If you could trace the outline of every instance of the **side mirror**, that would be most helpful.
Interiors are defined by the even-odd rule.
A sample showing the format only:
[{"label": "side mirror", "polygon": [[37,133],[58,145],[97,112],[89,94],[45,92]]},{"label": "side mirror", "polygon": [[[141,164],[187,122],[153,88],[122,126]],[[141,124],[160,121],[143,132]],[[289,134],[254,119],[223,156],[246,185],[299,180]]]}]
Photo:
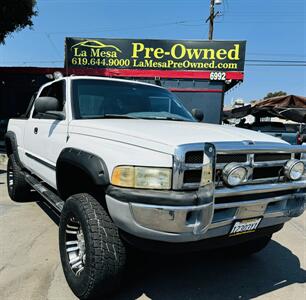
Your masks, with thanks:
[{"label": "side mirror", "polygon": [[60,107],[60,103],[59,103],[58,99],[57,99],[53,97],[40,97],[35,100],[35,111],[38,113],[45,113],[48,111],[59,111]]},{"label": "side mirror", "polygon": [[194,108],[191,112],[193,116],[198,122],[202,122],[204,118],[204,115],[202,111],[198,109]]},{"label": "side mirror", "polygon": [[53,97],[40,97],[35,100],[34,108],[37,113],[46,114],[52,116],[59,119],[64,119],[65,117],[64,113],[59,110],[61,110],[61,106],[59,101],[57,98]]}]

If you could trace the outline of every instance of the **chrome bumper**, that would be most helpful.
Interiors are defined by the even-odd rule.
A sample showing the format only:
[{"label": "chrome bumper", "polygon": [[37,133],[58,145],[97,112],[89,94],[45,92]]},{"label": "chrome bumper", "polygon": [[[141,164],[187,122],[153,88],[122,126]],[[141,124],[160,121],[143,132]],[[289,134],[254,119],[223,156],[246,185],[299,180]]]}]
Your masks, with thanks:
[{"label": "chrome bumper", "polygon": [[186,242],[227,235],[230,230],[234,220],[263,216],[259,228],[267,227],[283,223],[294,217],[298,216],[303,213],[305,206],[306,193],[296,193],[270,198],[260,198],[250,201],[245,201],[217,204],[211,203],[194,206],[170,206],[154,205],[130,202],[128,203],[117,200],[113,197],[106,195],[106,200],[111,217],[117,226],[124,231],[141,238],[170,242]]}]

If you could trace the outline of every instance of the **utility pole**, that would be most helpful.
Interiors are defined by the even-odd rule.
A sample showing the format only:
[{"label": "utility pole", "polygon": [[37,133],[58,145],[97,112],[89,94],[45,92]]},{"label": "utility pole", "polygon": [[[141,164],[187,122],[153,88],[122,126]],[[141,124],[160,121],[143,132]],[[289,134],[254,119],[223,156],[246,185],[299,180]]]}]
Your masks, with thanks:
[{"label": "utility pole", "polygon": [[219,14],[220,16],[220,12],[218,10],[215,14],[215,5],[219,5],[222,4],[222,0],[210,0],[210,12],[209,16],[206,20],[206,24],[209,20],[209,30],[208,39],[211,40],[213,39],[214,24],[214,20]]},{"label": "utility pole", "polygon": [[211,40],[213,39],[214,21],[215,15],[214,10],[215,0],[210,0],[210,7],[209,24],[209,30],[208,39]]}]

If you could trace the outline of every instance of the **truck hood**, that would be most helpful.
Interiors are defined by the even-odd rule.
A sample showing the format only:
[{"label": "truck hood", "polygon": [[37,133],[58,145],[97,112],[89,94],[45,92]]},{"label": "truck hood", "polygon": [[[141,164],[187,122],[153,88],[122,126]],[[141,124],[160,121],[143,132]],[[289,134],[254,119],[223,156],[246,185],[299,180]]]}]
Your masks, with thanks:
[{"label": "truck hood", "polygon": [[287,143],[277,138],[254,131],[239,128],[226,125],[219,125],[203,123],[157,120],[131,119],[101,119],[97,120],[73,120],[70,124],[70,133],[77,134],[88,135],[115,141],[134,145],[149,149],[172,154],[177,145],[193,143],[238,141],[249,140],[256,142]]}]

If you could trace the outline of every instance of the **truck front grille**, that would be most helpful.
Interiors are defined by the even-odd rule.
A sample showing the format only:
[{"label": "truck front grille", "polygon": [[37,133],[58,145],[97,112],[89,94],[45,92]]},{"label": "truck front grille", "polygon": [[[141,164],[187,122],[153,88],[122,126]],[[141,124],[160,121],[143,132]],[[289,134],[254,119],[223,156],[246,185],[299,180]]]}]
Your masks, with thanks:
[{"label": "truck front grille", "polygon": [[[217,157],[217,163],[221,163],[240,162],[246,162],[247,158],[247,155],[245,154],[218,154]],[[185,156],[185,163],[192,164],[202,164],[203,162],[203,156],[204,152],[202,151],[189,151],[191,152],[187,152]]]},{"label": "truck front grille", "polygon": [[[236,163],[245,166],[248,170],[248,180],[242,185],[273,183],[280,183],[286,181],[284,174],[284,167],[287,161],[293,158],[301,158],[301,152],[296,151],[292,151],[291,145],[275,144],[265,143],[266,151],[262,146],[259,150],[257,144],[252,144],[249,148],[242,144],[241,150],[234,147],[230,148],[231,144],[224,150],[215,143],[216,155],[214,180],[216,189],[227,188],[222,179],[222,171],[225,166],[230,163]],[[179,162],[176,163],[179,168],[175,173],[180,174],[175,178],[180,182],[176,182],[174,177],[174,189],[198,189],[201,180],[204,155],[204,144],[192,144],[190,145],[184,145],[180,151]]]},{"label": "truck front grille", "polygon": [[278,178],[282,176],[283,176],[283,166],[277,166],[273,167],[269,167],[255,168],[253,170],[252,179],[254,180],[258,179],[273,178]]},{"label": "truck front grille", "polygon": [[264,153],[262,154],[255,154],[254,157],[254,162],[259,162],[274,161],[289,160],[291,157],[291,153]]},{"label": "truck front grille", "polygon": [[245,154],[217,154],[217,157],[216,162],[218,163],[222,163],[239,162],[246,162],[247,160],[247,155]]},{"label": "truck front grille", "polygon": [[[222,175],[222,170],[226,164],[231,163],[240,163],[247,166],[251,168],[248,183],[254,183],[257,181],[265,179],[275,180],[279,180],[283,178],[284,170],[284,166],[287,161],[292,158],[292,153],[271,153],[249,154],[217,154],[216,163],[216,171],[215,178],[217,187],[219,186],[223,186]],[[203,163],[203,151],[196,151],[192,152],[186,152],[186,159],[185,163],[192,164],[199,164]],[[184,179],[184,183],[199,183],[201,179],[201,171],[193,170],[191,171],[185,171]],[[200,157],[202,160],[200,163]],[[202,168],[199,166],[200,170]]]},{"label": "truck front grille", "polygon": [[203,159],[204,151],[190,151],[185,154],[185,163],[196,164],[201,164],[203,163]]},{"label": "truck front grille", "polygon": [[202,171],[200,170],[186,170],[184,173],[184,183],[194,183],[198,184],[199,183],[201,179],[201,175]]}]

